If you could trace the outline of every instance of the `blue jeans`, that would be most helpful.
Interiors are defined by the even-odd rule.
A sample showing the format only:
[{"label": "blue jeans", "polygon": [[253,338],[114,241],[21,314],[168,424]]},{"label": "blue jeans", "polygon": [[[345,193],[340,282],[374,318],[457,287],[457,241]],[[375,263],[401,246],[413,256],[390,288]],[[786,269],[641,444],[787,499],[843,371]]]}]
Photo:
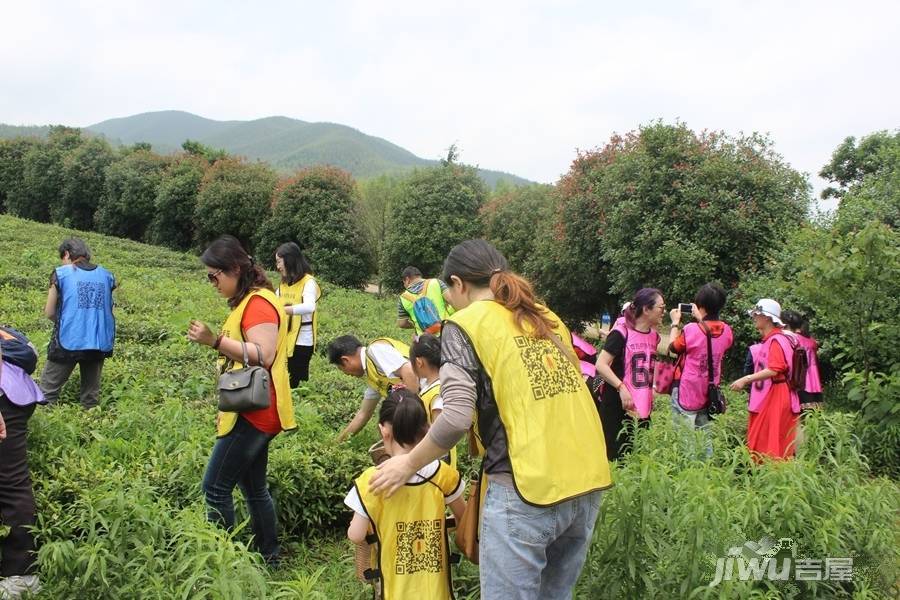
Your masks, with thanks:
[{"label": "blue jeans", "polygon": [[268,489],[266,475],[269,443],[275,436],[258,430],[243,417],[239,417],[233,429],[225,436],[217,439],[208,463],[203,481],[203,489],[208,507],[208,520],[229,530],[233,529],[235,524],[233,489],[239,486],[245,498],[250,516],[255,546],[267,561],[276,561],[279,551],[276,514],[273,501]]},{"label": "blue jeans", "polygon": [[[681,426],[697,429],[703,432],[705,443],[705,455],[707,459],[712,457],[713,453],[712,436],[710,429],[711,420],[708,415],[705,409],[697,411],[689,411],[682,408],[678,402],[679,394],[679,388],[677,385],[672,387],[671,396],[671,404],[673,419],[676,427]],[[690,447],[686,443],[685,446]]]},{"label": "blue jeans", "polygon": [[514,489],[489,480],[483,508],[480,541],[480,574],[481,594],[482,600],[542,600],[571,599],[573,590],[584,564],[600,506],[601,492],[597,491],[550,507],[534,507],[523,502]]}]

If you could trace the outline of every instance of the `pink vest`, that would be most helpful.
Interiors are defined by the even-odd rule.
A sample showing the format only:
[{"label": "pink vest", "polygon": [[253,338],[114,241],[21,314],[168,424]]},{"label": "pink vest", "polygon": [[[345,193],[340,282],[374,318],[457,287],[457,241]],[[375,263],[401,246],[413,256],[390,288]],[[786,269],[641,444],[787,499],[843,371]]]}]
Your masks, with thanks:
[{"label": "pink vest", "polygon": [[[707,345],[707,336],[698,323],[689,323],[683,330],[686,347],[683,366],[678,391],[678,402],[683,410],[696,411],[703,409],[707,403],[708,376]],[[733,342],[733,334],[731,329],[726,323],[720,336],[712,336],[713,368],[713,380],[716,385],[720,385],[722,359],[725,353],[731,346]]]},{"label": "pink vest", "polygon": [[629,327],[624,323],[620,324],[617,322],[613,329],[620,332],[625,340],[623,360],[624,370],[624,376],[623,380],[633,399],[639,418],[648,418],[651,412],[653,400],[652,377],[656,359],[656,353],[660,338],[659,334],[655,331],[643,333]]},{"label": "pink vest", "polygon": [[[768,341],[754,345],[750,348],[754,363],[754,372],[766,369],[768,365],[768,354],[772,343],[778,343],[781,347],[789,370],[784,376],[790,378],[791,360],[793,349],[791,343],[786,334],[778,333],[770,337]],[[755,413],[759,412],[772,387],[772,380],[768,379],[761,382],[754,382],[752,385],[748,410]],[[799,397],[796,391],[790,389],[791,409],[796,415],[800,413]],[[757,348],[755,354],[753,348]],[[754,395],[754,391],[759,392]]]},{"label": "pink vest", "polygon": [[817,342],[813,339],[799,334],[795,334],[801,345],[806,351],[808,364],[806,378],[805,391],[811,393],[821,393],[822,389],[817,356]]}]

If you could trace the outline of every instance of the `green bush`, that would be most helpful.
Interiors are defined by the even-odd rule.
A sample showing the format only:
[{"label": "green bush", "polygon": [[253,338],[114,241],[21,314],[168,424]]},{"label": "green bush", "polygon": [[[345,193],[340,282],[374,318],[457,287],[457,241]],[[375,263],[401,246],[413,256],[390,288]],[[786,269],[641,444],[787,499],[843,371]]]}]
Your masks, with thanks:
[{"label": "green bush", "polygon": [[100,200],[95,217],[96,228],[98,232],[139,241],[143,240],[150,221],[149,215],[153,213],[154,203],[163,173],[168,164],[168,159],[143,149],[129,151],[124,157],[110,165],[106,170],[105,191]]},{"label": "green bush", "polygon": [[274,265],[274,252],[281,243],[295,241],[302,247],[317,276],[345,287],[362,287],[371,272],[371,257],[361,225],[358,194],[355,184],[350,174],[333,167],[313,167],[299,171],[296,176],[282,183],[275,192],[272,214],[260,227],[256,235],[257,253],[266,264]]},{"label": "green bush", "polygon": [[154,214],[147,232],[147,242],[179,250],[189,250],[192,246],[194,235],[194,212],[201,183],[208,165],[205,159],[188,154],[175,160],[166,171],[160,184],[154,203]]},{"label": "green bush", "polygon": [[215,162],[203,177],[194,210],[195,240],[200,248],[204,248],[221,235],[229,234],[239,239],[248,251],[252,251],[252,243],[257,230],[270,214],[270,204],[277,177],[273,170],[265,163],[246,163],[230,157]]},{"label": "green bush", "polygon": [[498,188],[481,208],[480,213],[484,228],[484,237],[490,241],[504,254],[513,270],[526,275],[529,271],[529,266],[538,253],[538,243],[541,238],[541,230],[547,228],[553,220],[556,203],[551,185],[536,185],[516,187],[502,186]]},{"label": "green bush", "polygon": [[101,138],[92,138],[85,141],[64,156],[62,167],[62,184],[59,196],[51,200],[50,209],[50,218],[52,222],[77,229],[90,230],[94,225],[94,216],[105,190],[106,170],[114,161],[116,157],[108,142]]},{"label": "green bush", "polygon": [[464,240],[479,237],[481,228],[478,212],[486,197],[486,189],[475,168],[446,162],[442,166],[416,170],[403,181],[400,194],[391,207],[390,228],[385,239],[381,268],[385,286],[391,291],[401,291],[400,274],[404,267],[414,264],[428,277],[438,276],[444,260],[452,247]]}]

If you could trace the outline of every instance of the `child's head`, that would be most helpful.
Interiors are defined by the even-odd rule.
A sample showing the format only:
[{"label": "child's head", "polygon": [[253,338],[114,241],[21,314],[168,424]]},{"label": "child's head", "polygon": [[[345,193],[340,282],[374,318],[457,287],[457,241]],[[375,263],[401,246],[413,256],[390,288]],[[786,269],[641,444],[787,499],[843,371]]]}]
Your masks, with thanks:
[{"label": "child's head", "polygon": [[423,378],[427,378],[436,372],[440,367],[440,363],[441,347],[439,338],[431,334],[423,334],[414,342],[410,348],[409,359],[416,377]]},{"label": "child's head", "polygon": [[351,335],[344,335],[333,340],[329,344],[327,350],[329,362],[335,366],[344,373],[351,376],[360,377],[364,376],[364,370],[359,350],[362,346],[361,342],[355,337]]},{"label": "child's head", "polygon": [[400,388],[392,390],[382,402],[379,414],[379,427],[387,452],[392,455],[399,453],[398,445],[408,450],[413,447],[424,438],[428,430],[427,417],[423,403],[416,394],[405,388]]}]

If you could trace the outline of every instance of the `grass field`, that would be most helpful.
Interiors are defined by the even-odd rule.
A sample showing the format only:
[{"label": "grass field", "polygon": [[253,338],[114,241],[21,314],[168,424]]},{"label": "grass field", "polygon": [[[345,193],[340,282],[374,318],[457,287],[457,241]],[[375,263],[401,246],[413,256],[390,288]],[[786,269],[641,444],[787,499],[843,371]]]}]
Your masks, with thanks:
[{"label": "grass field", "polygon": [[[310,383],[294,392],[299,431],[276,438],[270,455],[269,479],[276,502],[286,560],[272,573],[247,548],[247,527],[230,536],[205,523],[200,481],[214,438],[214,376],[212,351],[188,343],[184,335],[190,318],[199,318],[217,328],[228,312],[196,257],[93,234],[83,234],[98,261],[116,274],[121,285],[115,296],[118,333],[115,355],[105,366],[100,410],[84,413],[76,401],[77,374],[57,407],[38,409],[31,423],[31,461],[39,510],[40,569],[46,598],[366,598],[370,592],[353,578],[352,554],[343,532],[350,515],[341,502],[354,477],[366,467],[365,449],[376,439],[373,425],[345,445],[333,438],[356,410],[363,385],[328,366],[320,348],[312,362]],[[900,488],[894,480],[872,476],[853,433],[856,416],[837,412],[814,415],[805,426],[806,442],[794,462],[753,467],[742,443],[747,419],[744,396],[732,395],[730,412],[714,424],[715,458],[704,462],[702,437],[677,430],[669,419],[667,398],[658,398],[651,430],[637,434],[635,453],[625,465],[614,465],[615,488],[605,494],[592,548],[576,593],[579,598],[662,598],[897,597]],[[42,314],[49,276],[57,263],[56,246],[70,231],[0,215],[0,319],[26,331],[43,350],[52,327]],[[794,539],[805,558],[854,557],[853,582],[731,581],[710,588],[715,562],[730,546],[765,537]],[[320,306],[320,340],[352,332],[365,341],[384,334],[407,339],[410,333],[395,329],[395,300],[325,285]],[[466,563],[455,569],[458,597],[477,597],[477,567]]]}]

